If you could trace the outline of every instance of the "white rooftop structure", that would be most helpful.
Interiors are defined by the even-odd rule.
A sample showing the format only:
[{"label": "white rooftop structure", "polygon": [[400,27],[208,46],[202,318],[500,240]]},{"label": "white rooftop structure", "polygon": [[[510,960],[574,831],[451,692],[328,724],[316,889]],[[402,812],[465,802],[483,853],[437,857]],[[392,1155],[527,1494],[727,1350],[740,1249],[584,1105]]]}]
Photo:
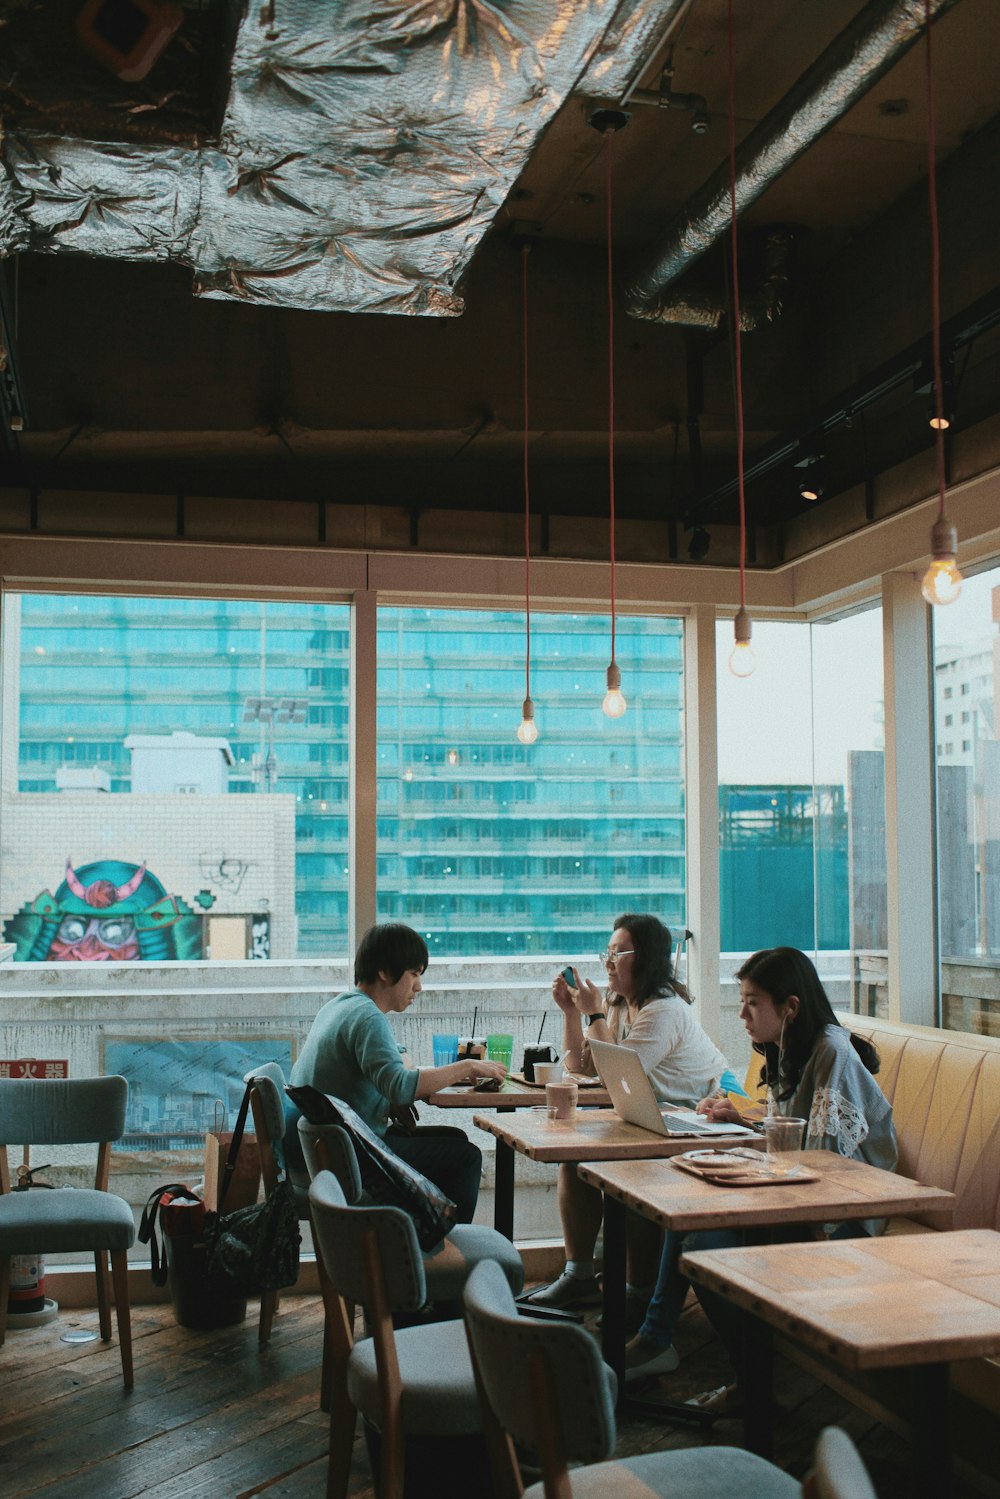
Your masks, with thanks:
[{"label": "white rooftop structure", "polygon": [[222,738],[199,736],[187,731],[174,731],[169,735],[129,735],[124,742],[132,757],[131,789],[133,793],[219,795],[228,792],[228,771],[235,761],[229,742]]}]

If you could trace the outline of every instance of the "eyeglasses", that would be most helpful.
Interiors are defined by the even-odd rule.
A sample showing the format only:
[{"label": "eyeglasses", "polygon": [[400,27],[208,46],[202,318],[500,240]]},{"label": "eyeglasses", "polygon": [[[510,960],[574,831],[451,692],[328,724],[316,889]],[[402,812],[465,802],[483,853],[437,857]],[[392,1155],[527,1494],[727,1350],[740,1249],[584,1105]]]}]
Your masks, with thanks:
[{"label": "eyeglasses", "polygon": [[635,950],[631,949],[612,950],[610,948],[599,954],[599,961],[607,968],[615,965],[618,960],[626,956],[634,955]]}]

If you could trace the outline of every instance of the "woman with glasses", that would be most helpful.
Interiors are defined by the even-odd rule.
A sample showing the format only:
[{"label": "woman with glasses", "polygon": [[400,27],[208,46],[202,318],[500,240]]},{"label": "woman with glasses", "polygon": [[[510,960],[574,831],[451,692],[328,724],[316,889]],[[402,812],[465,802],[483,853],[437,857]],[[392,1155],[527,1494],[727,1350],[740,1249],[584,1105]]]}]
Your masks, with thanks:
[{"label": "woman with glasses", "polygon": [[[553,998],[564,1015],[563,1046],[568,1070],[594,1074],[587,1037],[626,1046],[637,1052],[659,1101],[690,1107],[717,1089],[728,1068],[727,1060],[696,1021],[685,986],[675,979],[670,932],[654,915],[630,913],[618,917],[602,961],[608,974],[605,994],[573,968],[573,985],[560,973],[552,983]],[[559,1166],[558,1197],[567,1263],[560,1278],[524,1299],[536,1305],[569,1309],[598,1305],[601,1295],[595,1274],[594,1251],[602,1217],[602,1194],[579,1180],[574,1164]],[[637,1327],[651,1293],[659,1261],[659,1234],[647,1221],[630,1214],[628,1320]]]}]

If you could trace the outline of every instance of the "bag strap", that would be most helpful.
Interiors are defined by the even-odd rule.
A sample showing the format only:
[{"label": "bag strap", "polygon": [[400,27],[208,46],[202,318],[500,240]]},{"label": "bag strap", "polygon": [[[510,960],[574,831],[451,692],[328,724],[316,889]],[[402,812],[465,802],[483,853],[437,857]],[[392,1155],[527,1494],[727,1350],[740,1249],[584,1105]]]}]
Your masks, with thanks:
[{"label": "bag strap", "polygon": [[151,1278],[154,1285],[161,1286],[166,1284],[168,1271],[166,1261],[165,1246],[161,1247],[157,1235],[158,1221],[164,1195],[195,1201],[201,1200],[184,1184],[172,1183],[155,1188],[143,1209],[137,1234],[139,1241],[150,1244],[151,1262]]},{"label": "bag strap", "polygon": [[255,1084],[252,1078],[247,1084],[234,1127],[233,1136],[225,1165],[217,1202],[217,1213],[221,1217],[226,1197],[236,1169],[236,1163],[245,1128],[252,1095]]}]

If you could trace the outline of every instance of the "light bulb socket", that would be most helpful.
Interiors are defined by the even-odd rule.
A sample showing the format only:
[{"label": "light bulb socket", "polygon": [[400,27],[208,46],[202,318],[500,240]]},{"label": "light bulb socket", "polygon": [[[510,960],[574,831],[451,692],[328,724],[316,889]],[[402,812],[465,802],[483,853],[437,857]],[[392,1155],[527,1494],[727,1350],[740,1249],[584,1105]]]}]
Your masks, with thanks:
[{"label": "light bulb socket", "polygon": [[947,558],[954,560],[957,554],[957,529],[942,515],[934,524],[931,535],[931,541],[932,555],[935,560]]},{"label": "light bulb socket", "polygon": [[752,638],[752,620],[745,607],[741,607],[734,618],[734,639],[737,644],[749,644]]},{"label": "light bulb socket", "polygon": [[535,710],[533,701],[530,696],[526,696],[523,703],[522,710],[522,717],[523,721],[528,722],[533,721],[535,716]]},{"label": "light bulb socket", "polygon": [[616,662],[612,660],[607,669],[606,677],[607,687],[609,691],[615,691],[620,690],[621,684],[621,672]]}]

